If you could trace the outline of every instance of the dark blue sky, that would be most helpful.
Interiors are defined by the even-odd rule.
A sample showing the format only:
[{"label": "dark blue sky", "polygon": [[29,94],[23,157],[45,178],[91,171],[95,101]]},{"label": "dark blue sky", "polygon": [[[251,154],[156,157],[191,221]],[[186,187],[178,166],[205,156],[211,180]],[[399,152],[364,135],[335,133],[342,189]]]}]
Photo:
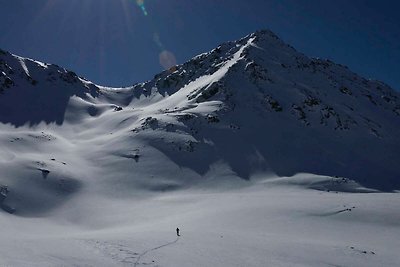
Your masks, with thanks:
[{"label": "dark blue sky", "polygon": [[399,1],[325,0],[143,0],[147,16],[134,0],[0,0],[1,15],[0,32],[0,47],[13,53],[46,62],[57,64],[72,70],[99,84],[117,86],[129,85],[149,79],[162,70],[159,60],[160,54],[164,49],[174,54],[178,63],[182,63],[196,55],[214,48],[222,42],[240,38],[258,29],[269,28],[285,41],[309,56],[325,58],[347,65],[353,70],[368,78],[375,78],[383,81],[400,91],[400,5]]}]

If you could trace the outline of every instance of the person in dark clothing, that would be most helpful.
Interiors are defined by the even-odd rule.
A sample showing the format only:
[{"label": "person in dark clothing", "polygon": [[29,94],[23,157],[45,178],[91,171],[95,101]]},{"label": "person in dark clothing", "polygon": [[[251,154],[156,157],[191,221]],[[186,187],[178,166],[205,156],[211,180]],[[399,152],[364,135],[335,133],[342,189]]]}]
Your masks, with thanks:
[{"label": "person in dark clothing", "polygon": [[176,228],[176,232],[178,237],[180,236],[180,229],[178,228]]}]

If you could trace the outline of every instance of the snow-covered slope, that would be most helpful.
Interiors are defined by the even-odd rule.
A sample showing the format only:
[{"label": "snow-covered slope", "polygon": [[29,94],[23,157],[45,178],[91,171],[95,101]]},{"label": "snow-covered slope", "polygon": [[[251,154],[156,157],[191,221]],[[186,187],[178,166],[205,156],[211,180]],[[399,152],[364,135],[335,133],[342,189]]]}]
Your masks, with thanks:
[{"label": "snow-covered slope", "polygon": [[[147,107],[152,108],[159,125],[167,125],[172,116],[184,125],[184,133],[195,138],[188,144],[194,152],[183,156],[171,150],[163,151],[181,165],[193,168],[194,161],[199,174],[204,174],[213,162],[223,160],[241,177],[247,179],[257,171],[268,171],[282,175],[292,175],[298,172],[309,172],[350,177],[366,185],[387,190],[398,188],[400,184],[398,164],[399,159],[400,103],[399,94],[381,82],[367,80],[350,71],[346,67],[327,61],[308,58],[284,43],[269,31],[261,31],[236,42],[227,43],[208,53],[201,55],[169,72],[164,72],[148,83],[135,86],[134,92],[152,97],[164,96],[161,101]],[[206,150],[208,159],[203,159],[200,168],[198,155],[203,155]],[[134,99],[130,105],[135,106]]]},{"label": "snow-covered slope", "polygon": [[[284,177],[303,172],[350,178],[367,187],[382,190],[400,189],[398,162],[400,158],[400,95],[383,83],[367,80],[350,71],[346,67],[322,60],[308,58],[283,42],[270,31],[259,31],[238,41],[225,43],[210,52],[200,55],[185,63],[155,76],[153,80],[127,88],[107,88],[95,85],[62,68],[15,56],[2,51],[0,57],[1,76],[0,115],[3,159],[8,158],[5,169],[17,169],[23,173],[38,169],[57,175],[61,172],[68,172],[71,177],[80,176],[79,170],[84,170],[85,176],[97,177],[95,183],[100,180],[114,188],[120,183],[127,190],[126,181],[136,188],[155,189],[175,189],[203,181],[216,165],[225,167],[215,172],[226,172],[246,180],[263,173],[273,173]],[[2,175],[11,191],[16,179],[11,170],[9,175]],[[80,168],[83,162],[93,168]],[[77,178],[73,187],[83,182]]]},{"label": "snow-covered slope", "polygon": [[[182,248],[190,258],[183,258],[180,266],[242,266],[292,266],[299,256],[286,258],[282,248],[298,249],[308,243],[317,252],[323,236],[338,234],[339,225],[355,227],[353,223],[371,216],[377,219],[359,229],[368,242],[376,239],[371,230],[397,226],[398,215],[392,213],[398,202],[397,194],[382,194],[376,207],[389,207],[380,213],[387,220],[382,224],[370,203],[348,221],[340,205],[357,206],[359,202],[373,203],[375,194],[351,196],[341,193],[332,199],[332,192],[386,192],[400,190],[400,141],[400,95],[383,83],[362,78],[345,67],[326,60],[310,59],[286,44],[270,31],[260,31],[234,42],[228,42],[183,64],[158,74],[152,80],[125,88],[110,88],[99,86],[55,65],[46,64],[0,51],[0,201],[6,228],[11,230],[7,240],[12,240],[18,227],[26,229],[11,246],[39,242],[40,246],[18,261],[12,248],[1,257],[0,264],[26,266],[32,256],[49,250],[53,243],[64,247],[92,247],[108,255],[109,262],[100,257],[88,256],[89,251],[53,249],[46,257],[35,257],[33,266],[75,264],[94,266],[110,266],[111,262],[139,266],[145,256],[106,242],[130,234],[151,249],[169,237],[157,227],[175,227],[180,221],[186,224],[191,234],[211,226],[208,219],[216,223],[216,229],[205,231],[210,234],[220,233],[227,222],[238,221],[226,229],[231,235],[230,243],[241,239],[251,259],[236,258],[241,248],[218,241],[214,247],[207,243],[216,241],[203,238],[198,245]],[[356,237],[347,230],[338,235],[348,240],[328,239],[320,252],[340,247],[336,253],[350,255],[337,263],[330,257],[314,257],[300,260],[299,266],[319,266],[326,264],[373,266],[398,262],[394,252],[387,251],[384,258],[354,260],[366,250],[370,251],[377,247],[383,251],[382,244],[366,245],[359,240],[357,246],[345,245]],[[264,259],[264,249],[251,249],[255,236],[272,228],[273,220],[263,225],[264,218],[274,215],[277,222],[290,221],[283,228],[275,227],[273,235],[268,237],[278,243],[271,245],[261,237],[254,246],[269,247],[270,260]],[[299,244],[291,243],[288,234],[282,239],[278,236],[293,226],[300,233],[312,234],[312,227],[295,226],[298,220],[314,226],[320,239],[312,241],[301,234]],[[220,246],[227,246],[220,261],[201,258],[201,254],[211,253]],[[321,204],[313,210],[307,208],[303,215],[286,213],[307,206],[320,198]],[[242,212],[246,218],[256,218],[251,228],[244,230],[251,238],[235,234],[252,221],[240,219]],[[175,261],[162,253],[161,258],[166,266],[177,266]],[[62,228],[73,237],[61,242],[59,234]],[[323,231],[325,223],[337,229],[330,234]],[[31,226],[39,235],[26,236]],[[392,247],[396,247],[396,239],[385,239]],[[298,203],[286,201],[286,197],[298,199]],[[231,214],[220,220],[218,213]],[[124,239],[131,247],[136,240]],[[138,251],[148,251],[137,244]],[[150,244],[146,238],[158,241]],[[205,220],[195,221],[203,215]]]}]

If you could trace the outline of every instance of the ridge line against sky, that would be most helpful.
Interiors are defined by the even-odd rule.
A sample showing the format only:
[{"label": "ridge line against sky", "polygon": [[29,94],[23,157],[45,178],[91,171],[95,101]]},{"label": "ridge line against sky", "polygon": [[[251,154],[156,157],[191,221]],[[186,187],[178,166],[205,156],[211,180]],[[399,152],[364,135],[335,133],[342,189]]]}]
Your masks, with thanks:
[{"label": "ridge line against sky", "polygon": [[50,63],[54,63],[72,70],[98,84],[114,86],[127,86],[150,79],[156,74],[171,65],[183,63],[198,54],[209,51],[223,42],[236,40],[260,29],[270,29],[286,42],[308,56],[330,59],[335,62],[346,65],[352,70],[367,78],[378,79],[390,85],[396,90],[400,90],[400,77],[398,67],[400,60],[400,18],[397,13],[400,8],[400,3],[393,1],[380,1],[360,0],[348,1],[284,0],[252,1],[170,0],[166,1],[156,0],[20,0],[14,1],[0,0],[3,13],[0,35],[0,48],[22,56]]}]

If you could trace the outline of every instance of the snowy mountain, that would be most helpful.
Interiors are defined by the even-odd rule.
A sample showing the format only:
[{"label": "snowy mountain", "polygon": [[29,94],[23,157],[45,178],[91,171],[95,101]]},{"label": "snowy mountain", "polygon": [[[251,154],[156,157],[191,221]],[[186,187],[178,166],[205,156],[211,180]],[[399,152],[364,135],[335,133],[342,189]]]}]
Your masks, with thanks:
[{"label": "snowy mountain", "polygon": [[[207,154],[208,159],[203,160],[202,169],[197,171],[203,175],[214,161],[223,160],[242,178],[247,179],[256,171],[270,171],[279,175],[292,175],[299,172],[308,172],[349,177],[369,186],[390,190],[399,186],[399,172],[397,164],[400,158],[399,151],[400,109],[399,94],[381,82],[367,80],[353,73],[343,66],[319,59],[310,59],[284,43],[270,31],[261,31],[235,42],[224,44],[210,52],[199,56],[169,72],[162,73],[149,82],[134,87],[134,92],[149,97],[164,96],[162,101],[157,101],[158,112],[153,117],[162,125],[167,125],[169,120],[164,118],[174,116],[185,125],[183,130],[187,136],[194,137],[190,144],[190,150],[199,151],[180,158],[173,152],[165,151],[181,165],[190,167],[194,161],[199,169],[197,156]],[[135,106],[135,100],[130,104]]]},{"label": "snowy mountain", "polygon": [[[198,56],[183,64],[157,75],[151,81],[120,89],[97,86],[58,66],[42,63],[1,52],[1,74],[0,121],[18,127],[45,123],[65,132],[81,127],[89,128],[104,139],[101,145],[122,144],[109,150],[105,148],[103,156],[121,164],[136,151],[135,140],[141,140],[164,155],[178,166],[192,171],[200,177],[207,173],[215,162],[222,162],[241,178],[247,179],[260,172],[269,172],[284,176],[305,172],[351,178],[368,187],[385,190],[399,189],[400,185],[398,164],[400,157],[400,105],[399,94],[383,83],[364,79],[343,66],[324,60],[308,58],[283,42],[270,31],[259,31],[235,42],[228,42],[209,52]],[[68,136],[68,140],[83,140],[79,136]],[[93,151],[94,157],[99,155],[98,151]],[[184,179],[178,183],[187,183]]]},{"label": "snowy mountain", "polygon": [[[366,79],[352,72],[346,67],[327,60],[309,58],[285,43],[269,30],[254,33],[237,41],[224,43],[213,50],[195,57],[189,61],[156,75],[152,80],[125,88],[109,88],[97,85],[61,67],[24,58],[0,50],[0,202],[3,210],[20,218],[37,218],[46,217],[95,229],[136,219],[126,216],[123,211],[139,207],[131,202],[154,197],[163,192],[190,192],[194,190],[231,190],[257,184],[273,187],[277,184],[288,184],[325,191],[370,192],[384,191],[389,192],[400,189],[400,141],[400,94],[381,82]],[[167,222],[171,217],[163,217],[164,212],[141,202],[149,211],[160,212],[160,222]],[[227,212],[231,197],[237,201],[236,194],[221,199],[222,207]],[[255,189],[257,193],[246,197],[246,205],[253,206],[259,189]],[[218,196],[210,202],[201,200],[200,208],[218,204]],[[237,266],[267,266],[260,258],[253,264]],[[106,243],[96,243],[95,247],[103,251],[109,248]],[[182,195],[179,201],[191,201],[192,196]],[[213,266],[233,266],[229,260]],[[322,266],[316,262],[305,262],[303,266]],[[396,215],[387,213],[388,221],[396,221]],[[184,206],[178,206],[184,215],[188,211]],[[371,267],[383,262],[379,261],[370,261]],[[147,216],[154,216],[146,213],[139,221],[146,221]],[[189,261],[180,266],[197,266]],[[271,196],[284,198],[274,191]],[[216,263],[209,262],[202,266],[212,266]],[[10,260],[5,263],[24,264]],[[265,204],[271,199],[262,197]],[[355,263],[351,259],[342,264]],[[173,198],[164,203],[175,203]],[[98,266],[92,258],[91,265]],[[287,262],[281,266],[292,265]]]}]

